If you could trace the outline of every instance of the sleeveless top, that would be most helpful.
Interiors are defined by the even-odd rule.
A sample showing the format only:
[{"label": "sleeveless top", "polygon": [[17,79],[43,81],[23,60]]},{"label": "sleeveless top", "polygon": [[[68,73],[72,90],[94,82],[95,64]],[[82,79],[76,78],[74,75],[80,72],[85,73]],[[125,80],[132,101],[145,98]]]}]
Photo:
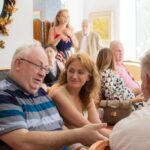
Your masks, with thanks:
[{"label": "sleeveless top", "polygon": [[[65,56],[63,56],[65,59],[68,58],[69,54],[70,55],[69,51],[71,50],[72,44],[73,44],[70,36],[68,34],[67,37],[71,40],[67,42],[62,40],[62,38],[57,45],[56,46],[56,47],[58,51],[59,52],[63,54]],[[62,35],[58,33],[57,34],[54,27],[54,35],[55,33],[54,38],[60,37],[58,36]]]}]

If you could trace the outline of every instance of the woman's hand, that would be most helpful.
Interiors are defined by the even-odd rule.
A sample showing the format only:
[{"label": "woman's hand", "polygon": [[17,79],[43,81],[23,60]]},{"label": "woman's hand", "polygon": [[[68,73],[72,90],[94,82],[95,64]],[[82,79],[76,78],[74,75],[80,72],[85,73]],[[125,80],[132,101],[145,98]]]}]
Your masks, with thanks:
[{"label": "woman's hand", "polygon": [[135,96],[137,96],[142,93],[141,89],[139,88],[135,88],[137,89],[133,89],[132,92],[133,92]]},{"label": "woman's hand", "polygon": [[131,102],[134,102],[132,103],[137,102],[143,102],[144,101],[144,97],[143,94],[140,94],[135,97],[136,98],[131,99]]},{"label": "woman's hand", "polygon": [[62,34],[60,38],[67,43],[68,42],[72,40],[67,36],[68,35]]},{"label": "woman's hand", "polygon": [[63,33],[67,36],[71,37],[70,38],[74,35],[73,34],[72,30],[65,28],[67,29],[64,29]]}]

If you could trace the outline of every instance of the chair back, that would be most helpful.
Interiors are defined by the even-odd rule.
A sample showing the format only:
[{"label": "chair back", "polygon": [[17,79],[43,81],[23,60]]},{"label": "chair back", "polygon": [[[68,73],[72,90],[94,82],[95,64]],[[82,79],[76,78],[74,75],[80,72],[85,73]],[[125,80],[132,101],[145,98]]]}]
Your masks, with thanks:
[{"label": "chair back", "polygon": [[52,22],[51,24],[48,20],[43,21],[43,22],[39,19],[34,19],[33,22],[33,35],[34,39],[40,41],[43,47],[45,47],[48,43],[48,39],[50,27],[52,26]]},{"label": "chair back", "polygon": [[89,150],[110,150],[109,146],[109,142],[104,140],[100,141],[98,141],[93,144],[89,147]]},{"label": "chair back", "polygon": [[140,75],[141,73],[140,63],[138,62],[127,60],[129,61],[124,61],[124,64],[127,69],[133,76],[136,81],[141,81]]},{"label": "chair back", "polygon": [[52,24],[48,21],[46,19],[43,23],[43,32],[44,36],[43,34],[44,38],[43,36],[44,40],[43,43],[44,41],[44,45],[45,47],[48,43],[49,32],[51,25]]},{"label": "chair back", "polygon": [[34,39],[39,41],[39,43],[40,41],[42,45],[42,21],[39,19],[34,19],[33,22],[33,35]]}]

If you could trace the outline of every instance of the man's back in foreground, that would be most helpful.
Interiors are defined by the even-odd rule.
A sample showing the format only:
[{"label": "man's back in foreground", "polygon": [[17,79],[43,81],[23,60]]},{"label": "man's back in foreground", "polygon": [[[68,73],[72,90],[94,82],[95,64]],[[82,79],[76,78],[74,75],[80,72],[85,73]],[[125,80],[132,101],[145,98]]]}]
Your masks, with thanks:
[{"label": "man's back in foreground", "polygon": [[142,91],[144,95],[145,101],[145,106],[140,110],[139,110],[132,112],[130,116],[124,119],[117,123],[113,129],[112,133],[110,135],[110,145],[112,150],[141,150],[141,149],[145,150],[149,150],[150,148],[150,141],[149,143],[150,135],[150,130],[149,132],[150,124],[150,65],[150,51],[148,51],[143,58],[141,62],[141,73],[142,87]]},{"label": "man's back in foreground", "polygon": [[149,141],[150,137],[150,133],[149,129],[150,125],[150,105],[148,106],[141,109],[143,110],[138,110],[133,112],[130,116],[124,119],[118,123],[117,124],[114,128],[110,137],[110,144],[112,148],[112,150],[149,150],[150,146],[150,142]]}]

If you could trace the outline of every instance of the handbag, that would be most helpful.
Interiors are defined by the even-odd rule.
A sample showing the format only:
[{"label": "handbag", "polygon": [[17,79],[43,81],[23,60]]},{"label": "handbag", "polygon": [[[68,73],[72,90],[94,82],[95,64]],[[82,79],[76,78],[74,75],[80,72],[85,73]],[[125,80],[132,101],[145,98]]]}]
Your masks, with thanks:
[{"label": "handbag", "polygon": [[105,122],[109,125],[115,125],[117,122],[126,117],[132,112],[133,108],[133,107],[132,103],[128,100],[102,100],[100,103],[100,107],[103,108],[103,122]]}]

